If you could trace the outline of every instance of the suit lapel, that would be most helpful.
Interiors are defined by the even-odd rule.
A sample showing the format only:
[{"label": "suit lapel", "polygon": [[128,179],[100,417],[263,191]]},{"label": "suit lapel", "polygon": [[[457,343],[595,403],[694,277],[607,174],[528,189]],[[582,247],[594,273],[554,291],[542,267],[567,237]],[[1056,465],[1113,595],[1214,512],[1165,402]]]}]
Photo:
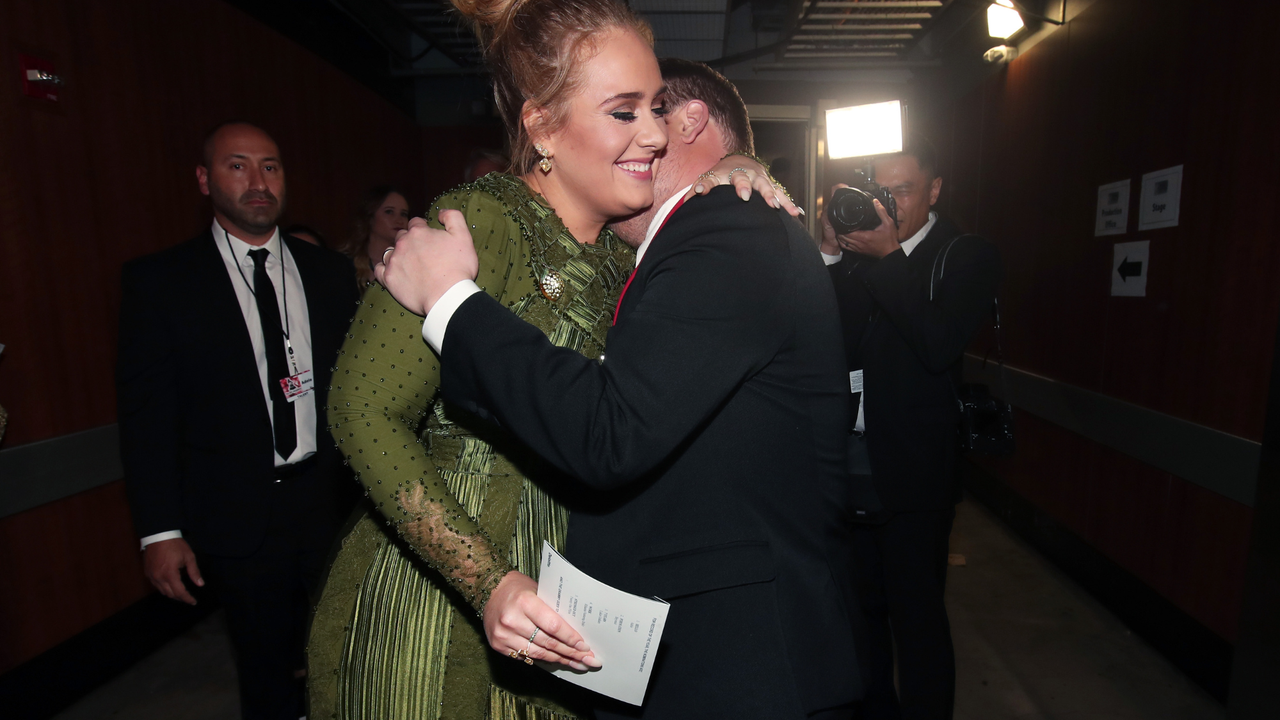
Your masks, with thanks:
[{"label": "suit lapel", "polygon": [[[308,315],[312,348],[312,360],[313,372],[317,374],[320,363],[315,362],[317,357],[328,357],[329,347],[323,346],[324,340],[328,335],[322,329],[324,319],[328,317],[326,309],[322,304],[325,299],[325,295],[319,271],[309,253],[304,252],[299,248],[300,242],[296,242],[290,237],[282,234],[281,239],[287,244],[292,258],[297,268],[303,286]],[[315,375],[318,384],[321,378]],[[333,353],[336,354],[336,348],[332,348]]]},{"label": "suit lapel", "polygon": [[957,234],[955,228],[940,215],[934,225],[909,256],[909,260],[917,271],[926,273],[926,278],[931,271],[934,259],[944,244]]},{"label": "suit lapel", "polygon": [[[939,216],[933,227],[906,258],[912,274],[921,274],[926,281],[930,276],[934,259],[941,247],[955,234],[954,229],[949,223]],[[858,347],[859,351],[881,323],[877,322],[881,319],[882,312],[877,304],[872,303],[868,322],[860,339]]]},{"label": "suit lapel", "polygon": [[[302,283],[308,314],[311,344],[311,365],[315,382],[315,399],[317,410],[317,437],[326,437],[327,416],[324,405],[326,390],[331,380],[331,372],[346,325],[340,309],[334,287],[326,282],[327,276],[322,266],[316,261],[318,253],[311,247],[303,247],[304,243],[282,234],[282,242],[286,242]],[[340,324],[342,329],[335,328],[334,324]]]},{"label": "suit lapel", "polygon": [[[671,219],[684,204],[687,198],[682,197],[670,210],[663,219],[645,251],[645,258],[653,255],[653,245],[662,234]],[[631,272],[621,291],[614,310],[613,325],[617,324],[623,303],[627,293],[640,271],[640,265],[643,264],[643,259],[639,259],[636,266]]]},{"label": "suit lapel", "polygon": [[[193,295],[194,301],[208,305],[202,314],[209,326],[199,330],[228,344],[224,354],[231,366],[225,369],[230,376],[228,387],[260,388],[261,384],[256,357],[232,279],[227,270],[211,230],[195,246],[196,255],[190,279],[196,291]],[[266,427],[270,429],[270,420],[265,401],[258,392],[254,394],[260,401],[254,404],[257,409],[256,415]]]}]

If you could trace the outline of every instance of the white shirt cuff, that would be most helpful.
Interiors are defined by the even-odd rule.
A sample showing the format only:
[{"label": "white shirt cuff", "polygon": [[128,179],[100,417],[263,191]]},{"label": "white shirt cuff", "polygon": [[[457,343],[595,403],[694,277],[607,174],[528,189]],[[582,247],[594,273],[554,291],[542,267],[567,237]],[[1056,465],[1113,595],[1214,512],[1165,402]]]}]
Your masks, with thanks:
[{"label": "white shirt cuff", "polygon": [[158,542],[173,539],[179,539],[183,537],[181,530],[175,530],[158,533],[141,538],[141,549],[144,550],[149,545]]},{"label": "white shirt cuff", "polygon": [[841,261],[843,255],[842,251],[834,255],[830,255],[820,251],[821,254],[826,265],[830,265],[835,264]]},{"label": "white shirt cuff", "polygon": [[436,303],[428,313],[423,324],[423,337],[438,355],[442,352],[443,339],[449,322],[453,315],[461,304],[473,294],[481,291],[477,284],[471,279],[460,281],[450,288]]}]

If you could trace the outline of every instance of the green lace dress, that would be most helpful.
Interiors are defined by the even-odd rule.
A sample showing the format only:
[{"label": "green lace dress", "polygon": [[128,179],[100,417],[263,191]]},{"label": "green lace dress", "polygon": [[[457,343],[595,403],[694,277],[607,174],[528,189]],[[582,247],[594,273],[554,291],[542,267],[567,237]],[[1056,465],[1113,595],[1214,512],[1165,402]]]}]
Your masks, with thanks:
[{"label": "green lace dress", "polygon": [[[422,318],[405,310],[380,286],[372,285],[364,295],[337,362],[329,398],[329,427],[376,509],[354,520],[342,539],[313,618],[308,651],[311,720],[569,719],[583,712],[582,696],[575,687],[489,649],[478,613],[500,579],[512,568],[537,579],[542,540],[563,548],[568,513],[547,489],[562,487],[561,476],[501,430],[467,416],[438,397],[439,359],[421,337]],[[515,176],[493,174],[441,196],[427,217],[436,228],[440,209],[457,208],[465,214],[480,258],[478,285],[522,318],[545,331],[552,341],[592,357],[601,355],[613,308],[634,262],[634,252],[606,229],[592,246],[576,242],[553,211]],[[560,292],[544,291],[548,275],[559,280]]]}]

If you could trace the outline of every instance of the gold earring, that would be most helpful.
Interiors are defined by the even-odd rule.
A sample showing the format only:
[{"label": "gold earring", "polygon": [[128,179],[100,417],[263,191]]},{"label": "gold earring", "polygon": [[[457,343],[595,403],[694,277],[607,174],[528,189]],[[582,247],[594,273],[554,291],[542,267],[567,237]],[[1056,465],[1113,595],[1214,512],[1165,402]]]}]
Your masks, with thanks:
[{"label": "gold earring", "polygon": [[552,167],[551,153],[544,148],[540,143],[535,144],[535,149],[542,158],[538,163],[539,167],[544,173],[548,173],[551,171]]}]

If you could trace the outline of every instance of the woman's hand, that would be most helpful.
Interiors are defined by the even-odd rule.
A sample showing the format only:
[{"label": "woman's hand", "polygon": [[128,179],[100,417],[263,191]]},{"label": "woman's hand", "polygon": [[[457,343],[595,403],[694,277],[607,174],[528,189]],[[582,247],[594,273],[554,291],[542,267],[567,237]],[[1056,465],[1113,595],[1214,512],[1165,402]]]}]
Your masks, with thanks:
[{"label": "woman's hand", "polygon": [[537,597],[537,584],[526,575],[513,571],[506,574],[491,594],[483,612],[483,623],[490,646],[500,654],[524,661],[524,655],[533,660],[563,664],[580,671],[601,667],[580,635],[552,609]]},{"label": "woman's hand", "polygon": [[768,204],[773,207],[786,210],[793,217],[803,215],[803,210],[797,206],[787,194],[785,188],[773,183],[764,167],[754,159],[740,155],[732,155],[725,158],[709,171],[700,176],[686,198],[707,193],[717,185],[732,184],[741,198],[745,201],[749,200],[752,190],[759,192]]}]

